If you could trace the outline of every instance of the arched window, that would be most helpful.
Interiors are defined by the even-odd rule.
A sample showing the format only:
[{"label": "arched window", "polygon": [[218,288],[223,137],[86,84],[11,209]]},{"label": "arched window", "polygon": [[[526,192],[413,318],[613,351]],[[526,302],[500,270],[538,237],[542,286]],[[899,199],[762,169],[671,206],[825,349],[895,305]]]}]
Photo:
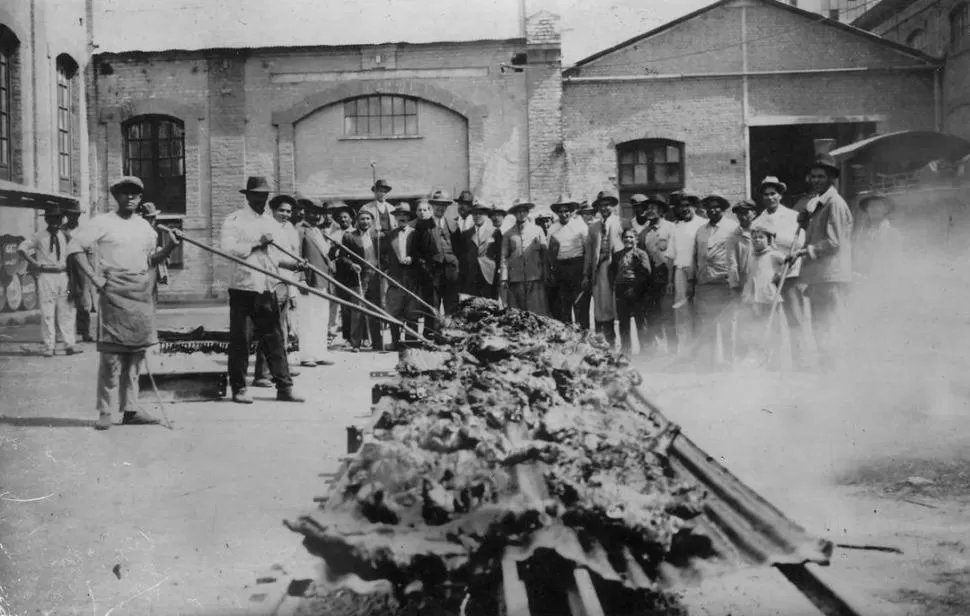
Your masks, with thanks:
[{"label": "arched window", "polygon": [[123,124],[124,148],[124,173],[141,178],[145,186],[144,200],[153,202],[162,214],[186,214],[184,123],[177,118],[161,115],[143,115],[131,119]]},{"label": "arched window", "polygon": [[0,179],[14,180],[14,159],[13,137],[16,124],[15,111],[14,107],[15,101],[14,91],[16,86],[16,68],[17,52],[19,48],[19,40],[10,29],[0,24]]},{"label": "arched window", "polygon": [[967,38],[970,33],[970,5],[964,3],[959,5],[950,12],[950,49],[953,51],[961,50],[965,45]]},{"label": "arched window", "polygon": [[628,197],[636,193],[655,192],[665,193],[683,189],[685,181],[684,152],[684,143],[667,139],[646,139],[622,143],[617,146],[618,176],[622,203],[626,203]]},{"label": "arched window", "polygon": [[920,51],[925,51],[927,42],[925,30],[921,28],[919,28],[910,33],[906,40],[906,44],[911,47]]},{"label": "arched window", "polygon": [[78,65],[68,54],[62,54],[57,57],[56,65],[57,81],[57,115],[59,187],[62,192],[71,194],[75,192],[74,172],[76,151],[77,123],[76,119],[77,107],[76,98],[79,94],[77,88]]},{"label": "arched window", "polygon": [[418,107],[417,100],[401,96],[375,95],[344,101],[345,137],[371,137],[376,138],[400,136],[418,136]]}]

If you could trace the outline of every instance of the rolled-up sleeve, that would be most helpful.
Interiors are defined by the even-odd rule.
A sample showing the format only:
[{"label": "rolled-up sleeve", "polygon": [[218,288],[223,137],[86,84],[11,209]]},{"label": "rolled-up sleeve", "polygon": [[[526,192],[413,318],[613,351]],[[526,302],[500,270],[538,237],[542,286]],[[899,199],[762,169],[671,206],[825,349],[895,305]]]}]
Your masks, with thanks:
[{"label": "rolled-up sleeve", "polygon": [[246,258],[251,254],[253,246],[243,240],[243,235],[239,224],[235,217],[229,217],[223,224],[220,237],[220,245],[223,250],[239,258]]},{"label": "rolled-up sleeve", "polygon": [[94,245],[99,238],[101,234],[100,226],[97,219],[95,218],[82,225],[76,230],[68,244],[66,252],[67,256],[83,253],[91,253]]}]

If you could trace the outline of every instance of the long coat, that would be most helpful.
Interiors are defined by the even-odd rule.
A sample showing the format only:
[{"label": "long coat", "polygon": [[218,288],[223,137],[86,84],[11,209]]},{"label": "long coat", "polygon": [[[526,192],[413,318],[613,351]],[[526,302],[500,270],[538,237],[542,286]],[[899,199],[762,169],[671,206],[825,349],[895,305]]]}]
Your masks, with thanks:
[{"label": "long coat", "polygon": [[[325,238],[321,230],[305,227],[300,230],[301,240],[300,244],[302,257],[307,260],[311,266],[329,275],[334,276],[334,264],[331,255],[335,248],[330,240]],[[305,274],[306,278],[306,284],[311,287],[327,291],[330,287],[329,281],[308,269]]]},{"label": "long coat", "polygon": [[480,271],[487,284],[494,284],[501,251],[501,235],[497,236],[491,222],[487,221],[480,227],[473,227],[462,233],[461,242],[462,252],[460,260],[465,267],[465,273],[462,279],[462,292],[470,293],[476,279],[476,275]]}]

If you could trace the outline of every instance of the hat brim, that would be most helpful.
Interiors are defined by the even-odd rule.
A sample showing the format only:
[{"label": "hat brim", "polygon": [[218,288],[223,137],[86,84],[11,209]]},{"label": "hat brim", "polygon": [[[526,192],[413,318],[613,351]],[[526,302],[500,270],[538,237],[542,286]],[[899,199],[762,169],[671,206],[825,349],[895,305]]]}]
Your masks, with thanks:
[{"label": "hat brim", "polygon": [[743,206],[735,205],[729,210],[733,213],[737,213],[739,211],[746,211],[753,212],[757,209],[749,206]]},{"label": "hat brim", "polygon": [[416,214],[409,209],[408,211],[400,210],[395,210],[390,213],[395,217],[400,216],[407,216],[410,218],[416,217]]},{"label": "hat brim", "polygon": [[451,205],[456,202],[452,200],[434,199],[428,199],[428,203],[432,205]]},{"label": "hat brim", "polygon": [[392,186],[384,184],[380,185],[375,184],[371,188],[371,192],[377,192],[375,191],[380,190],[390,193],[392,190]]},{"label": "hat brim", "polygon": [[521,210],[532,211],[535,207],[535,205],[531,203],[525,203],[521,204],[517,204],[510,207],[506,210],[510,213]]},{"label": "hat brim", "polygon": [[887,209],[891,212],[896,209],[896,204],[893,199],[885,195],[877,194],[879,195],[867,195],[858,200],[857,206],[859,210],[865,212],[867,210],[870,203],[878,200],[883,202],[887,205]]},{"label": "hat brim", "polygon": [[657,205],[660,209],[665,209],[669,207],[669,203],[656,199],[648,199],[644,201],[631,202],[631,207],[647,207],[651,205]]},{"label": "hat brim", "polygon": [[141,186],[134,182],[128,181],[121,181],[117,182],[110,187],[110,192],[114,194],[115,193],[119,192],[122,188],[129,187],[136,189],[138,194],[142,194],[144,190],[143,186]]},{"label": "hat brim", "polygon": [[555,203],[550,206],[550,209],[554,211],[559,210],[576,210],[580,208],[580,204],[575,202],[558,202],[560,203]]},{"label": "hat brim", "polygon": [[269,194],[271,191],[267,188],[258,188],[256,189],[244,189],[238,190],[242,194]]},{"label": "hat brim", "polygon": [[700,204],[704,209],[708,209],[715,207],[724,211],[731,209],[731,205],[726,199],[720,198],[710,198],[708,199],[703,199]]},{"label": "hat brim", "polygon": [[838,167],[829,163],[823,162],[815,162],[808,167],[809,172],[815,169],[822,169],[834,176],[834,177],[839,178],[841,175],[841,169]]},{"label": "hat brim", "polygon": [[773,187],[781,193],[787,193],[787,185],[782,182],[762,182],[759,186],[759,192],[763,192],[764,188],[769,187]]},{"label": "hat brim", "polygon": [[606,197],[595,200],[591,207],[597,208],[606,205],[615,206],[619,204],[619,200],[614,197]]}]

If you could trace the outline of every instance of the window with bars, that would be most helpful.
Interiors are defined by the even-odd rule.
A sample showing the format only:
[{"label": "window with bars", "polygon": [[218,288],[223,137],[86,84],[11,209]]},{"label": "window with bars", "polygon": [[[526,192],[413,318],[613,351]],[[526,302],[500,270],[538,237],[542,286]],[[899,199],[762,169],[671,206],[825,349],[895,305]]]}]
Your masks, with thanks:
[{"label": "window with bars", "polygon": [[683,155],[684,147],[682,143],[663,139],[651,139],[625,143],[618,146],[619,176],[619,183],[622,189],[631,189],[655,191],[664,191],[682,189],[684,184],[684,164]]},{"label": "window with bars", "polygon": [[68,193],[74,193],[73,162],[74,136],[75,131],[74,110],[74,91],[77,72],[77,66],[69,57],[62,55],[57,59],[57,115],[59,184],[61,192]]},{"label": "window with bars", "polygon": [[953,51],[959,51],[965,47],[967,38],[970,33],[970,5],[964,3],[957,6],[950,14],[950,49]]},{"label": "window with bars", "polygon": [[12,123],[13,103],[11,70],[13,51],[0,48],[0,179],[12,180],[13,163],[12,158]]},{"label": "window with bars", "polygon": [[400,96],[375,95],[362,97],[350,100],[344,102],[345,136],[354,137],[372,137],[376,138],[400,136],[418,136],[418,123],[417,100]]},{"label": "window with bars", "polygon": [[143,201],[152,201],[161,213],[184,214],[186,210],[185,177],[185,146],[184,123],[176,118],[159,115],[147,115],[134,118],[126,122],[123,127],[124,143],[124,174],[140,177],[145,186]]}]

